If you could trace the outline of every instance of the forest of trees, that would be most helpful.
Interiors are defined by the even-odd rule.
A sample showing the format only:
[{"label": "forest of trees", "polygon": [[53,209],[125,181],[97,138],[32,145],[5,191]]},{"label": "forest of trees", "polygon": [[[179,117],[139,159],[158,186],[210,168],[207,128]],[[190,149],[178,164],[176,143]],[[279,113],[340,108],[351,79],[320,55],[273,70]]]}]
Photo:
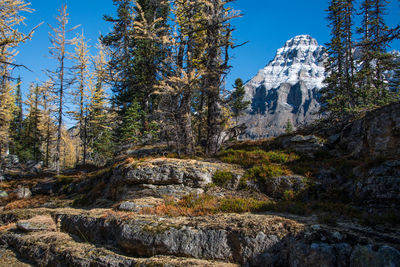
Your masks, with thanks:
[{"label": "forest of trees", "polygon": [[[331,39],[327,46],[329,56],[326,65],[328,76],[325,81],[326,85],[322,92],[322,100],[324,104],[323,112],[328,111],[333,117],[341,118],[384,105],[399,100],[399,79],[400,59],[393,54],[388,52],[391,42],[395,39],[399,39],[400,27],[390,28],[385,22],[385,17],[388,12],[387,7],[390,1],[386,0],[364,0],[358,2],[354,0],[331,0],[328,10],[328,18],[331,31]],[[360,21],[360,25],[356,25],[356,21]]]},{"label": "forest of trees", "polygon": [[[29,3],[22,0],[8,0],[0,2],[0,83],[0,162],[9,154],[18,156],[21,162],[40,162],[58,172],[63,168],[89,164],[103,165],[120,150],[130,146],[163,142],[175,148],[178,154],[191,155],[198,149],[208,154],[217,154],[223,140],[230,136],[226,133],[237,126],[232,117],[238,117],[248,104],[243,102],[244,89],[242,80],[238,80],[233,95],[224,88],[226,76],[230,68],[230,50],[234,48],[231,20],[241,16],[239,12],[232,10],[229,4],[234,0],[205,0],[199,1],[167,0],[112,0],[117,10],[115,17],[105,15],[104,19],[112,26],[111,32],[99,37],[96,56],[90,54],[90,46],[81,28],[69,25],[69,16],[66,4],[60,8],[55,25],[51,25],[49,55],[56,64],[56,68],[46,70],[47,81],[31,84],[25,101],[21,91],[22,78],[10,75],[10,68],[25,67],[15,63],[13,58],[18,46],[32,38],[35,28],[27,34],[20,32],[19,27],[25,20],[23,12],[33,12]],[[67,129],[67,122],[74,121],[74,126]]]},{"label": "forest of trees", "polygon": [[[230,51],[237,46],[232,35],[235,30],[230,21],[242,15],[228,6],[235,0],[112,0],[117,10],[115,17],[105,15],[104,18],[112,28],[110,32],[99,37],[95,55],[91,55],[90,45],[85,37],[83,29],[69,25],[67,5],[60,7],[55,26],[51,25],[49,54],[57,67],[46,71],[48,80],[31,84],[26,99],[22,93],[23,77],[12,77],[12,69],[25,67],[22,63],[13,61],[19,45],[30,40],[36,28],[27,33],[21,32],[19,26],[25,21],[24,12],[33,12],[29,3],[22,0],[1,0],[0,7],[0,165],[9,154],[18,156],[21,162],[40,162],[58,172],[63,168],[89,164],[103,165],[118,152],[131,146],[162,142],[175,149],[179,155],[192,155],[198,151],[210,155],[218,152],[224,140],[238,134],[238,118],[249,104],[244,99],[244,87],[242,79],[237,79],[231,92],[225,89],[226,77],[230,68]],[[331,40],[327,45],[328,54],[326,87],[322,91],[323,110],[335,117],[342,117],[399,100],[399,62],[387,50],[391,41],[399,37],[399,28],[389,28],[384,21],[388,0],[363,0],[357,9],[354,0],[331,0],[328,12]],[[361,25],[355,26],[356,16],[360,16]],[[67,121],[72,121],[75,126],[67,128]],[[292,131],[292,125],[288,120],[287,131]],[[388,84],[388,74],[393,77]]]}]

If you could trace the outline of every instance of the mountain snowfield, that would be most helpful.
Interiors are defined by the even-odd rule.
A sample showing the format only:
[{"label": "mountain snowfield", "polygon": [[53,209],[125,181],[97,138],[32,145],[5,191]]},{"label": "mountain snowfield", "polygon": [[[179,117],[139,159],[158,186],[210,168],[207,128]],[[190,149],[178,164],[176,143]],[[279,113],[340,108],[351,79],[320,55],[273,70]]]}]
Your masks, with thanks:
[{"label": "mountain snowfield", "polygon": [[246,124],[248,128],[243,138],[257,138],[275,136],[284,132],[288,120],[296,127],[313,121],[320,117],[317,113],[320,107],[319,98],[319,92],[323,85],[323,81],[325,78],[325,72],[324,63],[327,57],[325,48],[309,35],[299,35],[287,41],[283,47],[277,50],[275,58],[253,78],[245,84],[246,94],[245,99],[252,102],[245,114],[240,118],[240,122]]}]

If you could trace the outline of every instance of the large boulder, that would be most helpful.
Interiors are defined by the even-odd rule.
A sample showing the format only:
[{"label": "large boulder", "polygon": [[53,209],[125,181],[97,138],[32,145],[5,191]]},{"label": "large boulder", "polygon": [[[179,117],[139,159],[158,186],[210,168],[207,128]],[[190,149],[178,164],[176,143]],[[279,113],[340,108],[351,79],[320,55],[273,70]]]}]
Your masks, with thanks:
[{"label": "large boulder", "polygon": [[165,195],[179,196],[191,193],[202,193],[204,188],[208,185],[212,183],[212,177],[217,170],[226,170],[231,172],[236,176],[241,177],[244,171],[237,166],[218,162],[211,162],[199,160],[185,159],[159,158],[157,159],[144,160],[135,161],[127,165],[123,165],[115,169],[110,181],[108,183],[106,195],[113,199],[127,199],[148,196],[154,196],[159,197]]},{"label": "large boulder", "polygon": [[282,143],[283,148],[291,150],[296,152],[302,154],[306,155],[310,157],[314,157],[314,154],[324,148],[325,140],[313,135],[301,136],[303,135],[298,135],[294,136],[290,136],[285,138],[283,138]]},{"label": "large boulder", "polygon": [[388,158],[400,158],[400,102],[395,103],[367,113],[364,117],[346,126],[344,130],[340,132],[340,137],[338,143],[338,147],[357,158],[366,157],[370,159],[374,159],[383,157]]},{"label": "large boulder", "polygon": [[4,198],[8,197],[8,193],[6,191],[2,190],[0,190],[0,198]]},{"label": "large boulder", "polygon": [[376,166],[366,170],[358,168],[354,171],[357,179],[354,179],[353,183],[352,194],[365,203],[382,205],[383,204],[388,207],[400,205],[400,160],[388,160]]},{"label": "large boulder", "polygon": [[265,193],[269,196],[276,198],[280,198],[284,197],[285,193],[290,191],[294,193],[298,193],[305,189],[307,184],[307,178],[302,176],[294,175],[290,176],[283,176],[270,178],[266,179],[265,183],[266,187]]},{"label": "large boulder", "polygon": [[400,266],[400,252],[397,250],[389,246],[383,246],[376,250],[375,251],[371,245],[363,246],[359,245],[352,252],[350,261],[350,266],[363,266],[368,267],[383,266],[387,267],[392,266]]},{"label": "large boulder", "polygon": [[31,197],[32,195],[32,194],[29,188],[21,186],[17,186],[19,187],[15,190],[16,197],[19,199],[26,199]]}]

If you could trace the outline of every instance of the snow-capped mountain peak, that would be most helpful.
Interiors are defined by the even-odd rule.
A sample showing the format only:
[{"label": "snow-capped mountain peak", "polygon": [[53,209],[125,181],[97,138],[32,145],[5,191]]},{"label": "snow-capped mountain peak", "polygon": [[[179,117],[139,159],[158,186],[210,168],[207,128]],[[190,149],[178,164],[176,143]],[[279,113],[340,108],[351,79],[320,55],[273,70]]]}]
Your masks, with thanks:
[{"label": "snow-capped mountain peak", "polygon": [[[248,84],[249,89],[258,87],[263,84],[267,90],[278,87],[283,83],[295,84],[301,80],[305,82],[309,88],[314,87],[322,88],[325,70],[323,64],[323,62],[326,57],[324,47],[319,45],[317,41],[308,35],[299,35],[287,41],[283,47],[278,49],[274,59],[251,80]],[[250,96],[254,90],[249,90]]]},{"label": "snow-capped mountain peak", "polygon": [[[262,135],[264,137],[278,134],[282,132],[289,118],[295,126],[304,123],[305,121],[313,118],[311,113],[319,109],[318,96],[318,92],[323,86],[323,82],[325,78],[325,73],[324,62],[326,58],[326,50],[323,46],[319,45],[317,41],[309,35],[300,35],[294,37],[286,42],[283,47],[278,49],[274,58],[265,68],[260,70],[257,75],[246,84],[246,100],[250,100],[252,104],[248,111],[248,115],[243,117],[245,122],[252,123],[251,119],[255,114],[264,116],[264,127],[267,132]],[[250,127],[249,137],[255,136]],[[258,124],[257,129],[261,129]]]}]

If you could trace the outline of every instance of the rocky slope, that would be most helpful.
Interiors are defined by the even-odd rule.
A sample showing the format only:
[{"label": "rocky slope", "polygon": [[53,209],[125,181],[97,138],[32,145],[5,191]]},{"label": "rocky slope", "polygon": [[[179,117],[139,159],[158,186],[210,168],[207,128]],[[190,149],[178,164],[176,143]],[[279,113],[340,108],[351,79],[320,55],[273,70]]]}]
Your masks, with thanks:
[{"label": "rocky slope", "polygon": [[251,105],[244,116],[240,120],[249,127],[244,138],[251,138],[275,136],[283,132],[288,119],[295,127],[312,121],[319,117],[315,114],[319,109],[320,105],[318,101],[319,97],[318,92],[322,88],[325,75],[325,70],[323,65],[326,58],[325,48],[319,45],[317,41],[308,35],[301,35],[288,40],[283,47],[278,50],[274,59],[252,79],[245,85],[246,91],[246,100],[251,101]]},{"label": "rocky slope", "polygon": [[176,158],[162,147],[152,147],[128,151],[111,165],[100,169],[66,171],[63,175],[41,174],[24,174],[14,170],[5,175],[5,180],[0,185],[0,266],[294,266],[400,266],[400,149],[400,102],[367,113],[358,119],[343,125],[318,127],[305,132],[264,140],[237,143],[214,158]]}]

